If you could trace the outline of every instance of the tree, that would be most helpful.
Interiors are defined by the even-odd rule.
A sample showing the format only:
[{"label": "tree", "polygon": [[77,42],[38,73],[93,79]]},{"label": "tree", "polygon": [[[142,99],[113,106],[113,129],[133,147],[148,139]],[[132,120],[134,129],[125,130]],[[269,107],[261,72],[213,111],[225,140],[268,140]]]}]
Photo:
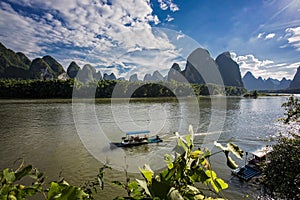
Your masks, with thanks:
[{"label": "tree", "polygon": [[300,169],[299,165],[300,161],[300,149],[299,124],[300,110],[300,102],[296,97],[292,96],[287,100],[289,101],[285,103],[281,106],[285,107],[286,112],[285,114],[286,118],[283,119],[284,123],[291,123],[291,130],[288,136],[280,136],[277,142],[273,147],[273,151],[268,155],[268,161],[265,165],[263,169],[263,175],[262,182],[266,188],[265,193],[270,196],[274,198],[291,199],[300,199]]}]

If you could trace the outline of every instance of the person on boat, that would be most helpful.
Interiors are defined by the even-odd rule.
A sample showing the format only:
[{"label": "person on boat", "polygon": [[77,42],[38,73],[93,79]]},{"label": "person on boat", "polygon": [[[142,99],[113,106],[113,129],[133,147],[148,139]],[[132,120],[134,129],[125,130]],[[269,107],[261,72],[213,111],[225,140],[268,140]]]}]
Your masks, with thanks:
[{"label": "person on boat", "polygon": [[134,139],[135,142],[138,142],[140,140],[139,136],[136,136]]}]

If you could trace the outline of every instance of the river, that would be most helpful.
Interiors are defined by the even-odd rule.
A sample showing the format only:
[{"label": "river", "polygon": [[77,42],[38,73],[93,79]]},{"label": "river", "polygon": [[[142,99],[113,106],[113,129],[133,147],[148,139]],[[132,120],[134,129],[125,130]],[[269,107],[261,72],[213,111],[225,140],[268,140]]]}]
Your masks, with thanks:
[{"label": "river", "polygon": [[[14,163],[18,158],[22,158],[28,163],[32,164],[46,174],[48,182],[59,179],[59,174],[72,184],[80,185],[83,181],[94,179],[102,162],[110,162],[113,168],[105,173],[105,189],[97,194],[97,199],[111,199],[118,195],[126,195],[123,191],[109,183],[113,180],[125,181],[124,165],[129,172],[135,172],[142,163],[148,163],[155,169],[159,169],[164,166],[163,153],[171,153],[175,143],[173,132],[177,131],[181,134],[187,134],[189,124],[193,125],[196,145],[205,145],[206,141],[216,140],[222,143],[233,142],[246,151],[252,151],[265,145],[271,144],[270,139],[285,128],[278,119],[283,116],[284,110],[281,105],[288,97],[260,97],[256,99],[250,99],[235,97],[202,97],[197,100],[185,99],[161,99],[117,100],[112,103],[108,100],[83,101],[61,100],[0,100],[0,148],[0,169],[8,167],[18,167]],[[113,153],[105,147],[109,141],[118,141],[125,131],[141,130],[148,129],[155,135],[159,134],[165,141],[163,143],[125,150],[119,150]],[[225,158],[221,155],[217,155],[212,161],[212,166],[219,176],[229,183],[229,188],[223,192],[228,199],[241,199],[244,195],[249,194],[252,200],[258,193],[256,187],[251,184],[246,184],[231,176],[230,171],[225,165]],[[238,164],[243,164],[243,160],[238,160]],[[132,173],[131,177],[141,177]],[[211,151],[217,151],[214,147]]]}]

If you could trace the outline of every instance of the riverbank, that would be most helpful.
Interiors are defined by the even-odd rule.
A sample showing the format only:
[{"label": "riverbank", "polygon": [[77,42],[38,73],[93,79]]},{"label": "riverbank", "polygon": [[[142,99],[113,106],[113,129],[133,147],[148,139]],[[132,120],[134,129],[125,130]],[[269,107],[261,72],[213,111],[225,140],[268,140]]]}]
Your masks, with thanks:
[{"label": "riverbank", "polygon": [[246,88],[241,88],[229,86],[224,87],[222,86],[211,84],[202,85],[196,84],[184,83],[172,81],[173,82],[140,82],[118,81],[104,80],[86,83],[86,84],[79,82],[75,79],[63,80],[47,80],[43,81],[39,80],[19,80],[10,79],[6,80],[0,80],[0,98],[21,99],[40,99],[61,98],[63,99],[74,98],[146,98],[169,97],[186,97],[190,96],[213,95],[240,96],[246,92]]}]

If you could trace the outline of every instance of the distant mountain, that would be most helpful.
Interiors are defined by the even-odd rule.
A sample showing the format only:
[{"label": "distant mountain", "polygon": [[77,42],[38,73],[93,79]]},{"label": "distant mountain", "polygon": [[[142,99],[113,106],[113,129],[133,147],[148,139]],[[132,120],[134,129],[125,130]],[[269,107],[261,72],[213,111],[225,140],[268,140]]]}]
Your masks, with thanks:
[{"label": "distant mountain", "polygon": [[148,82],[152,81],[152,77],[151,74],[147,73],[147,75],[146,73],[143,80],[144,82]]},{"label": "distant mountain", "polygon": [[129,79],[130,82],[139,82],[140,80],[139,81],[138,77],[136,73],[132,75],[131,75]]},{"label": "distant mountain", "polygon": [[94,74],[96,74],[96,72],[95,68],[90,65],[91,64],[87,64],[83,66],[82,70],[79,70],[77,75],[76,78],[82,82],[85,82],[86,83],[94,80]]},{"label": "distant mountain", "polygon": [[75,78],[77,74],[80,69],[80,67],[75,63],[77,62],[72,61],[67,69],[67,73],[70,78]]},{"label": "distant mountain", "polygon": [[[260,77],[256,79],[251,72],[247,72],[245,76],[241,79],[240,69],[238,64],[232,59],[229,52],[225,52],[221,54],[214,61],[207,49],[199,48],[195,50],[188,56],[185,69],[181,70],[180,66],[176,63],[173,64],[165,78],[157,69],[152,74],[146,74],[144,77],[144,81],[170,81],[187,82],[201,84],[211,83],[220,84],[222,83],[218,80],[223,80],[225,86],[229,86],[244,87],[249,90],[272,90],[285,89],[289,87],[294,88],[299,88],[300,82],[300,72],[299,67],[293,81],[288,80],[284,78],[280,81],[279,80],[270,78],[265,80]],[[20,52],[16,53],[12,50],[8,49],[0,42],[0,78],[9,79],[9,78],[20,79],[60,79],[65,80],[69,78],[78,78],[79,81],[86,82],[103,79],[106,80],[124,80],[124,78],[117,79],[114,73],[102,75],[100,71],[97,72],[94,67],[88,64],[84,65],[82,69],[73,61],[69,65],[66,73],[62,65],[49,55],[31,60],[24,54]],[[135,74],[130,77],[129,81],[133,82],[138,81],[137,74]],[[124,72],[131,70],[126,68]]]},{"label": "distant mountain", "polygon": [[216,62],[219,68],[219,70],[223,80],[225,86],[229,86],[244,87],[243,81],[242,80],[239,66],[231,57],[230,53],[229,52],[225,52],[221,54],[216,58]]},{"label": "distant mountain", "polygon": [[73,61],[71,62],[66,73],[62,65],[49,55],[47,55],[42,58],[37,58],[32,61],[24,54],[20,52],[16,53],[12,50],[8,49],[0,42],[0,79],[2,78],[7,79],[11,78],[18,79],[39,79],[43,80],[48,79],[58,79],[65,80],[69,78],[74,78],[78,75],[78,79],[83,82],[88,82],[94,80],[101,80],[102,76],[100,71],[96,72],[95,68],[88,64],[83,67],[81,71],[80,67]]},{"label": "distant mountain", "polygon": [[26,55],[21,52],[17,52],[16,54],[17,54],[19,58],[25,65],[30,66],[31,62],[31,61]]},{"label": "distant mountain", "polygon": [[105,80],[116,80],[116,75],[115,77],[114,73],[112,73],[109,75],[106,73],[104,73],[103,78]]},{"label": "distant mountain", "polygon": [[181,69],[177,63],[174,63],[168,73],[167,78],[168,81],[172,81],[172,80],[180,82],[186,82],[185,76],[184,78],[182,71],[181,70]]},{"label": "distant mountain", "polygon": [[293,89],[299,89],[300,87],[300,66],[299,66],[295,75],[291,83],[290,84],[290,88]]},{"label": "distant mountain", "polygon": [[199,48],[195,50],[188,56],[186,66],[182,73],[187,80],[188,82],[193,83],[201,84],[210,83],[215,83],[216,80],[214,76],[215,76],[215,72],[218,67],[214,60],[206,49]]},{"label": "distant mountain", "polygon": [[47,55],[42,58],[48,65],[49,65],[53,72],[53,78],[58,78],[59,75],[63,73],[65,73],[65,71],[61,64],[56,61],[55,59],[48,55]]},{"label": "distant mountain", "polygon": [[280,86],[281,88],[279,89],[284,89],[289,88],[292,81],[291,80],[287,80],[284,76],[280,82]]},{"label": "distant mountain", "polygon": [[0,78],[15,78],[26,79],[30,76],[29,75],[28,71],[30,66],[30,61],[24,54],[20,53],[15,53],[15,52],[11,50],[6,48],[1,42],[0,44]]},{"label": "distant mountain", "polygon": [[153,72],[152,79],[155,81],[163,81],[164,79],[164,78],[158,70],[157,70]]},{"label": "distant mountain", "polygon": [[63,68],[55,59],[48,55],[41,58],[36,58],[31,62],[29,58],[24,54],[20,52],[16,53],[12,50],[8,49],[0,42],[0,78],[28,79],[47,79],[58,78],[59,75],[65,72]]},{"label": "distant mountain", "polygon": [[257,90],[258,88],[262,88],[263,86],[263,81],[260,76],[260,79],[256,79],[252,73],[248,71],[244,76],[243,79],[244,85],[247,90]]},{"label": "distant mountain", "polygon": [[145,74],[143,81],[148,82],[163,81],[165,79],[157,69],[156,71],[154,71],[152,75],[150,74]]},{"label": "distant mountain", "polygon": [[260,77],[256,78],[252,73],[248,71],[244,76],[242,79],[244,83],[244,85],[246,89],[251,91],[256,90],[280,90],[287,89],[289,86],[291,82],[291,80],[287,80],[286,78],[282,78],[282,80],[280,81],[276,79],[269,78],[265,80]]},{"label": "distant mountain", "polygon": [[167,80],[169,81],[173,80],[181,82],[186,82],[202,84],[209,83],[222,84],[221,80],[223,80],[224,85],[229,86],[244,87],[241,77],[239,65],[233,60],[232,60],[231,56],[229,52],[225,52],[219,55],[215,62],[206,49],[198,48],[189,55],[185,69],[182,71],[177,63],[174,63],[169,71]]}]

